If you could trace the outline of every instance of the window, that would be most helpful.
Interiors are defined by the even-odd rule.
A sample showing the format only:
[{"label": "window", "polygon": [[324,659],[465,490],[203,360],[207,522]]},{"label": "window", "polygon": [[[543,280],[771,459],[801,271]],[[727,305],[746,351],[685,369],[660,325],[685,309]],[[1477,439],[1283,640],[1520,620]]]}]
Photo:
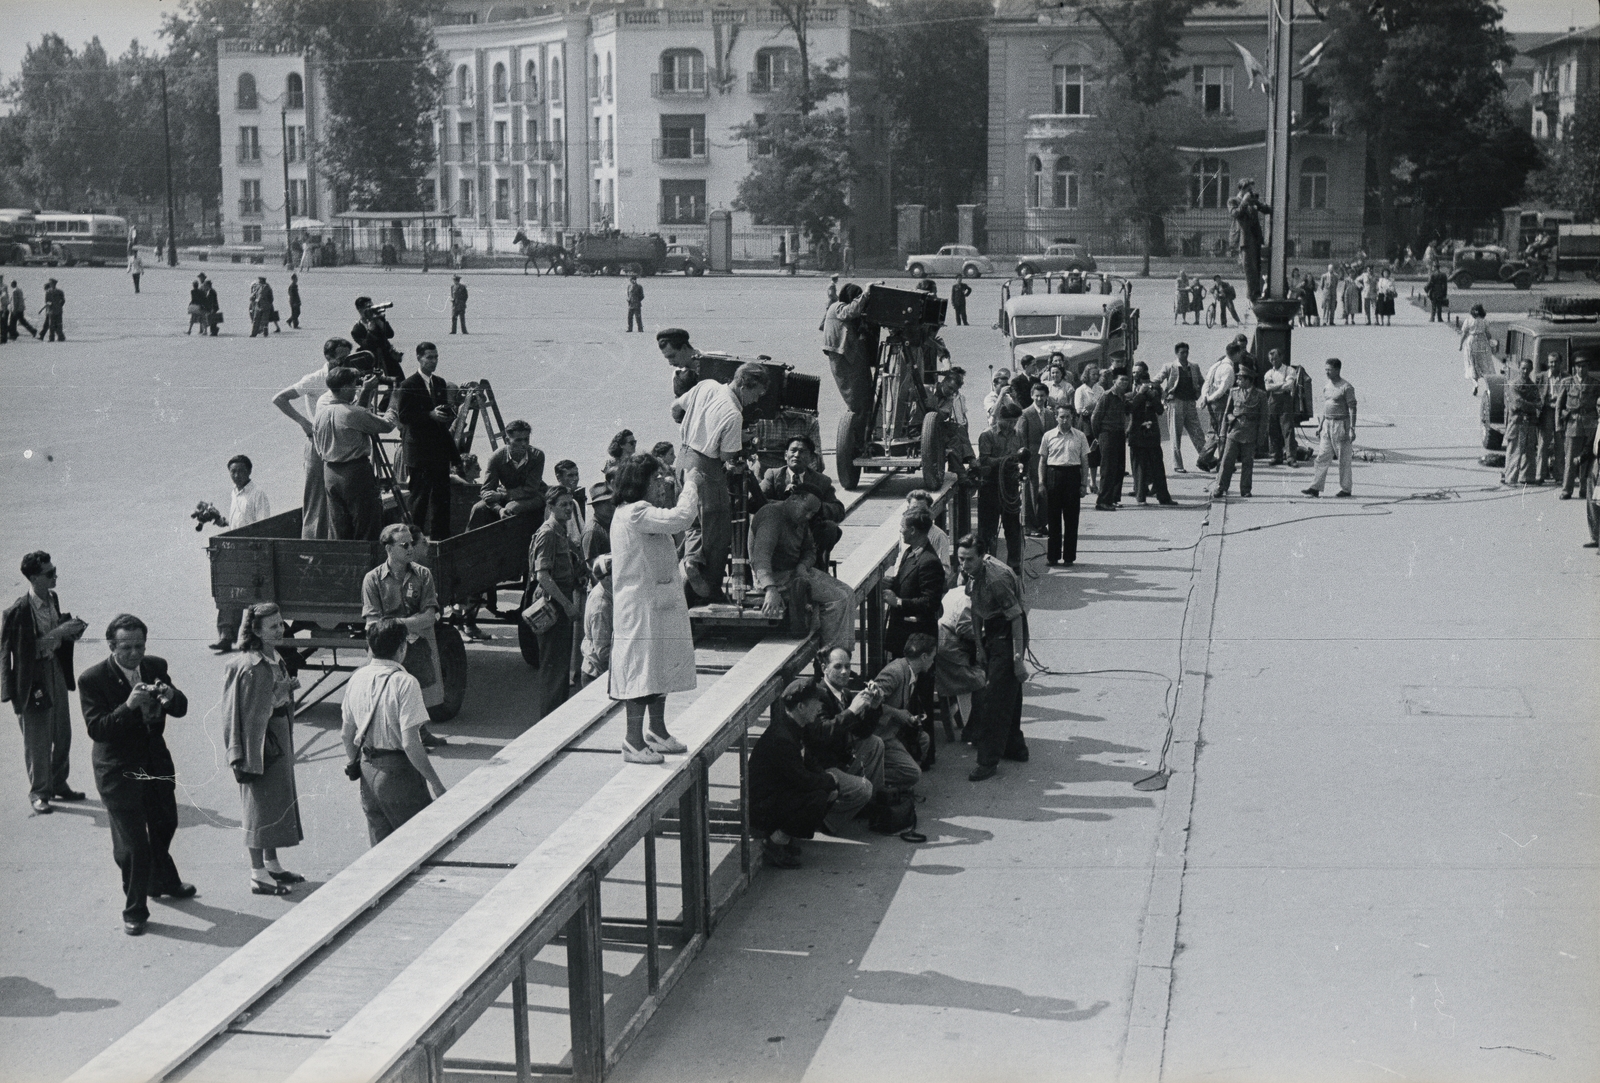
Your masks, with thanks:
[{"label": "window", "polygon": [[704,180],[661,180],[660,185],[661,204],[659,210],[659,220],[661,224],[699,224],[704,222],[706,217],[706,185]]},{"label": "window", "polygon": [[540,215],[539,194],[539,181],[530,179],[527,183],[526,201],[524,217],[530,219],[536,218]]},{"label": "window", "polygon": [[536,61],[530,60],[525,63],[525,92],[526,100],[530,102],[537,102],[539,97],[538,67]]},{"label": "window", "polygon": [[252,74],[244,73],[239,76],[237,83],[236,104],[237,111],[253,111],[258,109],[259,105],[256,82]]},{"label": "window", "polygon": [[290,163],[307,160],[306,130],[304,126],[289,125],[286,129],[287,142],[285,148],[286,159]]},{"label": "window", "polygon": [[505,66],[501,63],[496,63],[492,71],[492,101],[496,104],[504,104],[507,100],[507,75]]},{"label": "window", "polygon": [[775,144],[768,126],[768,116],[764,114],[755,114],[753,120],[761,133],[751,142],[751,153],[753,157],[771,157],[775,152]]},{"label": "window", "polygon": [[474,156],[474,126],[472,122],[459,122],[457,126],[458,130],[458,145],[459,161],[471,161]]},{"label": "window", "polygon": [[1077,209],[1079,202],[1079,174],[1074,160],[1069,157],[1060,157],[1055,164],[1053,174],[1053,206],[1066,209]]},{"label": "window", "polygon": [[1313,156],[1303,160],[1300,171],[1299,192],[1299,208],[1303,210],[1322,210],[1327,208],[1327,191],[1328,185],[1327,164],[1324,158]]},{"label": "window", "polygon": [[471,100],[472,95],[471,86],[471,76],[469,67],[463,64],[456,69],[456,92],[457,104],[468,104]]},{"label": "window", "polygon": [[560,179],[553,179],[551,190],[551,212],[552,218],[556,223],[566,222],[566,206],[564,181]]},{"label": "window", "polygon": [[608,52],[605,57],[604,92],[604,96],[607,101],[612,100],[613,94],[613,58],[612,54]]},{"label": "window", "polygon": [[553,141],[559,145],[563,143],[563,123],[561,119],[557,118],[552,120],[552,127]]},{"label": "window", "polygon": [[1082,115],[1087,113],[1087,99],[1084,68],[1079,65],[1055,65],[1053,69],[1053,113],[1065,115]]},{"label": "window", "polygon": [[262,213],[261,180],[242,180],[240,184],[240,215],[259,217]]},{"label": "window", "polygon": [[259,128],[252,126],[240,126],[239,134],[238,160],[242,163],[251,163],[260,161]]},{"label": "window", "polygon": [[754,90],[758,92],[769,92],[780,88],[788,79],[799,72],[799,51],[790,47],[770,47],[758,50],[755,57]]},{"label": "window", "polygon": [[608,114],[605,118],[605,159],[608,164],[615,161],[615,131],[614,116]]},{"label": "window", "polygon": [[475,194],[474,187],[474,181],[470,179],[460,179],[459,184],[458,213],[469,218],[475,216],[474,199]]},{"label": "window", "polygon": [[1231,114],[1233,110],[1233,69],[1231,65],[1196,65],[1192,68],[1195,105],[1207,114]]},{"label": "window", "polygon": [[438,189],[435,181],[430,179],[423,182],[420,189],[423,209],[429,211],[437,210]]},{"label": "window", "polygon": [[661,137],[659,141],[657,157],[661,159],[686,159],[703,158],[706,154],[705,131],[705,115],[662,115],[660,119],[661,125]]},{"label": "window", "polygon": [[1230,180],[1228,162],[1224,159],[1207,157],[1197,160],[1191,168],[1190,185],[1190,206],[1196,209],[1216,209],[1226,207]]},{"label": "window", "polygon": [[559,58],[552,58],[549,63],[549,96],[552,101],[559,102],[562,96],[561,71],[561,62]]},{"label": "window", "polygon": [[309,212],[308,193],[308,181],[303,179],[291,179],[288,184],[287,195],[291,217],[299,217],[308,216]]},{"label": "window", "polygon": [[526,120],[525,125],[525,140],[529,155],[533,156],[537,154],[539,145],[539,123],[535,120]]},{"label": "window", "polygon": [[286,80],[287,109],[304,109],[304,89],[302,76],[297,73],[290,73]]},{"label": "window", "polygon": [[684,93],[706,90],[706,77],[704,56],[698,49],[664,51],[661,58],[661,88],[664,93]]},{"label": "window", "polygon": [[507,161],[509,157],[508,146],[508,123],[503,121],[496,121],[494,125],[494,160],[498,162]]},{"label": "window", "polygon": [[1029,177],[1027,199],[1027,205],[1031,208],[1036,208],[1040,206],[1042,171],[1042,163],[1037,156],[1029,158]]},{"label": "window", "polygon": [[495,188],[494,217],[498,220],[505,220],[511,217],[509,180],[504,178],[495,180]]},{"label": "window", "polygon": [[258,244],[262,243],[262,227],[259,225],[244,225],[242,228],[242,243],[247,244]]}]

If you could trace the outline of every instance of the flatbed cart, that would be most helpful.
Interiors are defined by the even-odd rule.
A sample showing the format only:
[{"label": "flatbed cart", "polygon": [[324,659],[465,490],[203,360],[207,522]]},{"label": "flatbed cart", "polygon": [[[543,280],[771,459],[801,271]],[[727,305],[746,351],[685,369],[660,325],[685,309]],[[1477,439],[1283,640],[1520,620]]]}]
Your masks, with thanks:
[{"label": "flatbed cart", "polygon": [[938,363],[943,346],[937,344],[937,330],[944,322],[948,301],[921,290],[901,290],[874,284],[868,287],[862,319],[877,329],[866,337],[879,340],[870,420],[863,432],[859,420],[848,408],[840,419],[836,444],[837,478],[845,490],[854,491],[860,484],[862,472],[921,472],[924,489],[937,492],[944,483],[948,450],[939,415],[927,405],[939,378]]},{"label": "flatbed cart", "polygon": [[[368,662],[361,594],[363,577],[387,558],[380,542],[301,538],[302,509],[294,509],[250,525],[221,532],[209,542],[212,594],[219,607],[239,608],[265,602],[277,603],[289,632],[282,651],[295,670],[315,670],[321,675],[298,695],[297,710],[316,705],[343,687],[348,674]],[[461,710],[468,684],[468,654],[457,623],[462,611],[500,590],[521,590],[527,578],[527,549],[540,523],[532,516],[510,516],[473,530],[464,527],[478,493],[477,486],[453,478],[452,525],[458,532],[442,540],[426,539],[412,558],[433,572],[442,617],[434,627],[444,700],[428,710],[432,721],[447,721]],[[504,426],[489,382],[480,380],[458,389],[463,406],[452,429],[465,455],[481,418],[492,448],[504,440]],[[411,523],[407,504],[399,488],[387,440],[373,439],[373,466],[384,495],[385,521]],[[381,382],[364,397],[382,410],[393,387]],[[515,622],[516,613],[500,619]]]}]

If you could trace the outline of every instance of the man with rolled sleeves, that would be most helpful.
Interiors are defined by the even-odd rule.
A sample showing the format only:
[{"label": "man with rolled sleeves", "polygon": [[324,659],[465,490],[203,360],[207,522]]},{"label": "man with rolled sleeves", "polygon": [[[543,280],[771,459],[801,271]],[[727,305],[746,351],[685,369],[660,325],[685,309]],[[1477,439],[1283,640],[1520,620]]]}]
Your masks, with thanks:
[{"label": "man with rolled sleeves", "polygon": [[1319,446],[1315,461],[1315,473],[1312,485],[1302,492],[1309,497],[1319,497],[1325,484],[1330,464],[1334,458],[1338,458],[1340,485],[1336,497],[1350,498],[1353,490],[1353,448],[1358,409],[1356,393],[1352,384],[1342,378],[1342,361],[1337,358],[1329,358],[1325,365],[1326,382],[1322,392],[1322,414],[1318,427]]},{"label": "man with rolled sleeves", "polygon": [[169,851],[178,823],[175,795],[175,766],[164,740],[165,719],[185,717],[188,699],[171,681],[166,661],[146,653],[147,626],[136,616],[121,613],[106,626],[109,657],[82,673],[77,682],[86,729],[94,743],[92,755],[96,784],[110,822],[114,859],[121,872],[124,893],[123,922],[126,935],[143,935],[149,917],[148,898],[164,896],[184,900],[197,894],[195,886],[182,881]]},{"label": "man with rolled sleeves", "polygon": [[977,643],[978,663],[984,667],[987,684],[973,694],[972,715],[967,727],[977,751],[977,765],[968,777],[975,783],[995,776],[1000,758],[1026,763],[1030,755],[1020,726],[1028,644],[1027,620],[1019,578],[1002,562],[985,553],[981,539],[970,534],[957,541],[957,557],[966,585]]},{"label": "man with rolled sleeves", "polygon": [[313,445],[322,461],[328,500],[331,538],[342,540],[377,540],[383,516],[382,501],[370,460],[372,436],[393,431],[399,420],[393,408],[382,416],[354,403],[361,377],[349,368],[338,368],[329,373],[327,393],[319,401],[313,428]]},{"label": "man with rolled sleeves", "polygon": [[[386,618],[397,620],[407,629],[410,642],[402,665],[419,681],[424,705],[430,708],[444,703],[444,689],[435,629],[440,607],[432,571],[412,559],[421,541],[413,528],[403,522],[384,526],[379,539],[386,553],[385,562],[368,572],[362,581],[362,617],[369,630]],[[424,728],[422,741],[429,747],[447,743]]]},{"label": "man with rolled sleeves", "polygon": [[732,539],[732,523],[728,473],[742,470],[743,407],[759,400],[767,388],[767,370],[759,363],[741,364],[730,385],[704,380],[673,401],[672,416],[680,425],[682,448],[681,464],[686,478],[694,476],[699,504],[696,523],[686,534],[683,562],[687,584],[698,597],[715,602],[723,599],[723,576]]},{"label": "man with rolled sleeves", "polygon": [[[1127,375],[1117,374],[1105,393],[1095,404],[1090,419],[1089,431],[1096,441],[1100,456],[1100,489],[1095,508],[1099,510],[1112,510],[1120,503],[1125,470],[1128,419],[1127,400],[1130,384]],[[1109,370],[1103,381],[1111,376]]]},{"label": "man with rolled sleeves", "polygon": [[[328,512],[327,497],[322,460],[315,450],[313,424],[319,402],[328,389],[327,378],[332,369],[340,367],[353,350],[353,344],[344,338],[329,338],[323,346],[325,364],[278,393],[272,400],[274,406],[301,428],[306,438],[303,457],[304,476],[301,539],[325,539],[332,536]],[[306,404],[304,414],[293,402],[302,398]]]},{"label": "man with rolled sleeves", "polygon": [[1561,476],[1562,480],[1561,499],[1570,499],[1574,489],[1584,472],[1597,433],[1597,400],[1600,396],[1600,383],[1589,370],[1588,363],[1600,361],[1600,357],[1587,356],[1581,347],[1573,356],[1571,373],[1561,380],[1557,394],[1557,420],[1564,433]]}]

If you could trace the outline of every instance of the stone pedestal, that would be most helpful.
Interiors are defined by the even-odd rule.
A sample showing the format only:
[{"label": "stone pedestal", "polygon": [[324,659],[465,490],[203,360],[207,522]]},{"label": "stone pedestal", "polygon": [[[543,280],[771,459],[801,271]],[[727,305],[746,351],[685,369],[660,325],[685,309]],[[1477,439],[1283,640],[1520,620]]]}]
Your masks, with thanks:
[{"label": "stone pedestal", "polygon": [[958,217],[958,244],[972,246],[977,244],[975,238],[977,205],[957,205]]},{"label": "stone pedestal", "polygon": [[1253,303],[1252,307],[1257,319],[1257,329],[1252,352],[1257,359],[1263,374],[1269,366],[1268,357],[1272,348],[1281,350],[1286,361],[1292,364],[1291,333],[1294,318],[1299,314],[1300,306],[1298,299],[1285,300],[1265,299]]}]

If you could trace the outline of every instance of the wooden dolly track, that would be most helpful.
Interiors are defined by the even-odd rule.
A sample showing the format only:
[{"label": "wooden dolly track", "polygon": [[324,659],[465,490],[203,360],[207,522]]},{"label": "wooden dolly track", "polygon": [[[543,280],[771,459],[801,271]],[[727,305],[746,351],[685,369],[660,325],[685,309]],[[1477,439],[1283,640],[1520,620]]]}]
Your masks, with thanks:
[{"label": "wooden dolly track", "polygon": [[[130,1083],[134,1081],[417,1081],[558,1078],[598,1083],[640,1031],[750,881],[758,862],[745,802],[751,731],[794,675],[811,664],[815,636],[804,639],[769,637],[737,651],[715,643],[696,651],[703,672],[727,671],[695,692],[668,698],[671,729],[690,750],[663,766],[625,765],[617,753],[623,717],[601,681],[591,685],[505,747],[385,841],[367,852],[203,977],[74,1073],[67,1083]],[[837,555],[839,579],[852,587],[866,612],[860,631],[869,665],[881,662],[882,578],[896,555],[902,499],[917,479],[888,476],[850,496]],[[948,486],[937,495],[936,513],[956,535],[967,502]],[[511,1057],[470,1055],[503,1052],[491,1025],[510,985]],[[658,876],[662,848],[676,850],[677,882]],[[534,1040],[571,1054],[535,1063]],[[616,952],[642,955],[619,977]],[[566,1005],[548,995],[565,970]],[[570,1037],[554,1025],[566,1013]]]}]

